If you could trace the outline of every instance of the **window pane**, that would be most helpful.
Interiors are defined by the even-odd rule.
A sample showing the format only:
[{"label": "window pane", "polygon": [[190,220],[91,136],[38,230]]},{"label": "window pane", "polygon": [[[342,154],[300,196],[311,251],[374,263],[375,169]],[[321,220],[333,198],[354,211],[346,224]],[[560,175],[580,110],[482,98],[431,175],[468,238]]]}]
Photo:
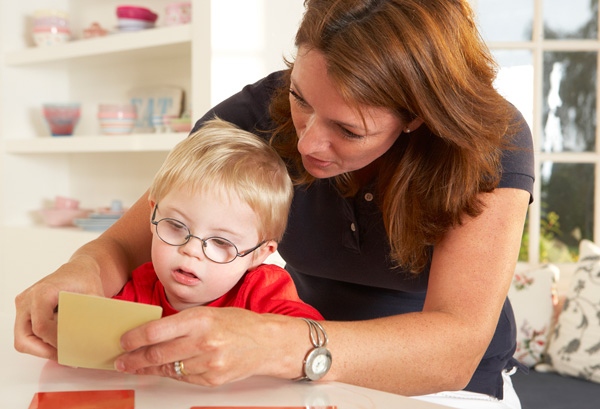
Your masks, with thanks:
[{"label": "window pane", "polygon": [[544,27],[544,36],[548,39],[597,39],[598,34],[598,0],[544,0],[543,5]]},{"label": "window pane", "polygon": [[543,107],[543,138],[541,150],[545,152],[595,152],[596,104],[596,86],[597,52],[544,52],[543,90],[544,94]]},{"label": "window pane", "polygon": [[524,117],[530,128],[532,127],[533,113],[533,67],[532,52],[525,50],[493,50],[494,56],[500,67],[496,80],[494,85],[500,94],[517,107]]},{"label": "window pane", "polygon": [[576,260],[578,252],[578,244],[581,239],[593,240],[594,206],[594,164],[582,164],[543,162],[541,169],[541,203],[540,238],[540,262],[568,262]]},{"label": "window pane", "polygon": [[475,10],[478,17],[480,29],[483,37],[486,41],[531,41],[532,37],[532,32],[534,8],[534,0],[480,0],[476,2]]}]

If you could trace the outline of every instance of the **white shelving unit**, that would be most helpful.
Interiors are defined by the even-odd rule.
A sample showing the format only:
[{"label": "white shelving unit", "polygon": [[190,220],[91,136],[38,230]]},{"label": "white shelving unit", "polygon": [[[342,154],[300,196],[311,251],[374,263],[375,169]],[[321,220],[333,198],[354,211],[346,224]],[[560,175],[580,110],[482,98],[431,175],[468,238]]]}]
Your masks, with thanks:
[{"label": "white shelving unit", "polygon": [[[25,262],[29,268],[37,268],[36,261],[46,274],[66,260],[73,250],[98,235],[75,228],[47,228],[36,217],[36,210],[46,206],[57,194],[79,199],[83,208],[107,207],[113,199],[121,199],[125,206],[133,204],[145,191],[169,150],[188,134],[182,133],[138,133],[120,136],[101,136],[96,117],[98,104],[128,101],[127,94],[130,89],[145,86],[176,86],[184,90],[184,107],[199,115],[210,107],[211,59],[210,25],[211,15],[211,0],[192,0],[192,24],[167,27],[161,21],[166,6],[171,0],[132,1],[126,4],[147,7],[159,14],[156,28],[136,32],[111,34],[100,38],[74,40],[64,44],[43,48],[34,46],[31,39],[31,17],[36,9],[54,8],[68,11],[73,36],[81,36],[82,29],[97,21],[105,28],[114,29],[116,22],[115,8],[124,2],[115,0],[70,0],[18,2],[0,0],[0,179],[0,275]],[[76,101],[82,103],[82,115],[73,137],[51,137],[43,121],[41,107],[42,103]],[[36,254],[34,262],[30,261],[32,248]]]},{"label": "white shelving unit", "polygon": [[[295,0],[192,0],[192,24],[165,28],[162,19],[165,7],[174,0],[34,0],[23,1],[0,0],[0,285],[13,274],[28,274],[34,280],[51,272],[66,260],[75,249],[98,235],[78,228],[47,228],[36,218],[36,211],[59,195],[77,198],[86,209],[106,206],[114,199],[121,199],[126,207],[134,203],[150,185],[153,176],[171,148],[187,135],[182,133],[136,134],[125,136],[105,136],[100,134],[96,117],[98,104],[125,101],[129,90],[137,87],[170,85],[185,89],[185,104],[195,120],[215,103],[274,70],[284,68],[282,57],[292,55],[294,34],[303,11],[303,2]],[[69,12],[72,32],[77,38],[93,21],[112,31],[116,25],[115,7],[124,4],[146,7],[158,13],[157,28],[131,33],[121,33],[93,39],[78,39],[62,45],[46,48],[34,47],[31,34],[32,18],[34,10],[52,8]],[[44,102],[74,102],[82,103],[82,116],[72,137],[50,137],[40,110]]]}]

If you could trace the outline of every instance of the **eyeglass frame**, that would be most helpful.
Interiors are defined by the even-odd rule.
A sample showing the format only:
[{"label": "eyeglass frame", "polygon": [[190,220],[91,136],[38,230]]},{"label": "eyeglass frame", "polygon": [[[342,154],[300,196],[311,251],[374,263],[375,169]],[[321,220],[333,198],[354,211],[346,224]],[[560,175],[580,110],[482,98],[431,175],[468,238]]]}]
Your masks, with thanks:
[{"label": "eyeglass frame", "polygon": [[[228,264],[234,261],[239,257],[245,257],[259,248],[269,240],[264,240],[257,245],[250,249],[240,253],[236,245],[231,241],[225,238],[218,236],[212,236],[205,239],[191,234],[191,231],[188,226],[179,220],[172,218],[163,218],[156,221],[155,219],[158,208],[158,203],[156,203],[153,212],[151,222],[155,227],[155,231],[160,240],[166,244],[171,246],[178,247],[184,246],[189,242],[191,238],[196,238],[202,242],[202,252],[207,259],[217,264]],[[209,257],[205,252],[206,242],[211,239],[218,239],[223,240],[232,245],[236,253],[233,259],[223,262],[216,261]],[[164,220],[170,220],[179,223],[186,229],[188,233],[185,238],[185,241],[181,244],[172,244],[163,239],[158,232],[158,224]]]}]

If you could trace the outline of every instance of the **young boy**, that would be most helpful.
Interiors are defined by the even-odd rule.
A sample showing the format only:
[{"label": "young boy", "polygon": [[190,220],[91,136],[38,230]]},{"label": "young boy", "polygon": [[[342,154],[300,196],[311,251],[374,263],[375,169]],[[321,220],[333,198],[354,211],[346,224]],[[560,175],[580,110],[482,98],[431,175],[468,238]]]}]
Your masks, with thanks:
[{"label": "young boy", "polygon": [[276,152],[256,136],[219,119],[206,122],[204,127],[178,144],[169,155],[153,181],[149,196],[153,212],[150,227],[153,233],[151,256],[153,261],[133,270],[132,278],[115,298],[162,306],[164,317],[195,306],[238,307],[261,313],[276,313],[319,320],[324,319],[315,309],[302,302],[288,273],[279,267],[261,263],[276,250],[278,242],[284,233],[293,192],[292,184],[284,164]]}]

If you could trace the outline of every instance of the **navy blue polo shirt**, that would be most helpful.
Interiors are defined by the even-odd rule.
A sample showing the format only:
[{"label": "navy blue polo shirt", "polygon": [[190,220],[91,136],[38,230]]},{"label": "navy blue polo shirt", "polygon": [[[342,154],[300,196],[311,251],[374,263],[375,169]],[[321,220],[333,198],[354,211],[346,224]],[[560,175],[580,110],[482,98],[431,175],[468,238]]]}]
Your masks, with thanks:
[{"label": "navy blue polo shirt", "polygon": [[[390,250],[381,212],[374,199],[376,181],[365,187],[354,197],[344,198],[340,195],[332,179],[319,179],[309,186],[297,186],[295,190],[286,232],[278,248],[303,300],[313,306],[328,320],[363,320],[419,311],[423,308],[429,276],[429,265],[422,273],[415,275],[393,266],[389,257]],[[466,390],[492,395],[501,399],[503,383],[501,370],[519,365],[513,357],[516,346],[516,331],[513,311],[507,298],[493,338]],[[270,97],[281,81],[281,73],[273,73],[218,105],[197,122],[196,127],[215,115],[249,131],[266,130],[274,128],[268,112]],[[502,162],[503,172],[499,187],[511,187],[533,192],[534,168],[532,139],[528,127],[524,125],[513,141],[517,148],[504,152]],[[264,138],[264,132],[256,132]]]}]

